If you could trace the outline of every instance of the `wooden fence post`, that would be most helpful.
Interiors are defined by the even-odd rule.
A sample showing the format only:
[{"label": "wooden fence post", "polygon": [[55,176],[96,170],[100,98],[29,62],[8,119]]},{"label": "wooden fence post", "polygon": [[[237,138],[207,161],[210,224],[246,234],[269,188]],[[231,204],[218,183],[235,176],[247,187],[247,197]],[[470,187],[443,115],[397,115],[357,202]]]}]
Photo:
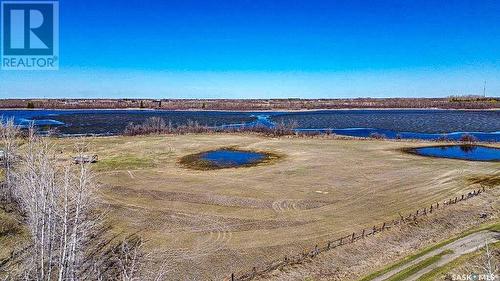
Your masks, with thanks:
[{"label": "wooden fence post", "polygon": [[[449,198],[448,204],[450,205],[478,195],[485,191],[485,187],[483,185],[480,189],[471,191],[466,194],[468,195],[462,194],[460,197],[456,196],[454,200]],[[312,253],[302,252],[302,259],[309,256],[311,253],[313,258],[320,253],[319,245],[317,243]],[[349,237],[351,237],[351,243],[355,242],[356,236],[356,232],[354,232],[349,236],[339,238],[339,246],[344,245],[344,238],[348,239],[347,243],[349,243]],[[372,233],[367,234],[365,229],[363,229],[359,238],[364,239],[368,235],[377,233],[377,228],[375,224],[372,229]],[[402,224],[405,219],[403,215],[399,214],[401,219],[397,220],[392,220],[392,226],[396,226],[397,223]],[[435,208],[433,204],[431,204],[429,209],[429,213],[432,213],[434,209],[439,209],[440,204],[437,202]],[[412,215],[415,221],[421,210],[417,210],[414,215],[410,213],[407,219],[411,219]],[[257,268],[253,266],[252,271],[252,278],[258,276]],[[335,241],[327,241],[327,250],[330,250],[332,247],[332,243],[336,243],[336,239]],[[284,265],[288,265],[290,261],[287,255],[285,255],[284,260]],[[387,223],[383,222],[382,226],[380,231],[384,231],[387,227]],[[236,277],[234,271],[231,275],[231,281],[235,281]],[[422,215],[427,215],[427,208],[425,207],[422,211]],[[446,205],[448,201],[444,200],[442,204]],[[301,258],[299,253],[298,259],[300,262]],[[296,257],[292,256],[292,263],[295,258]],[[264,268],[263,271],[267,271],[269,269]]]}]

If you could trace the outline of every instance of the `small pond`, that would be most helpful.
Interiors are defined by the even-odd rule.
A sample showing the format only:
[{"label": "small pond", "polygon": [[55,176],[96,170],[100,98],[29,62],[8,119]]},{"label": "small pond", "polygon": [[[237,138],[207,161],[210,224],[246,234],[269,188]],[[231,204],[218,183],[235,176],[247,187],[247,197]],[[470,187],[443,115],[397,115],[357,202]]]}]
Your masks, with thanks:
[{"label": "small pond", "polygon": [[222,149],[203,153],[199,159],[207,161],[217,166],[222,167],[229,167],[246,165],[251,164],[262,161],[266,156],[265,154],[256,152],[246,151],[230,150]]},{"label": "small pond", "polygon": [[279,158],[278,156],[271,153],[260,152],[241,150],[230,148],[224,148],[216,150],[208,151],[190,155],[181,158],[180,163],[190,168],[205,170],[239,167],[246,167],[256,165],[263,162],[267,162],[270,160]]},{"label": "small pond", "polygon": [[494,161],[492,162],[500,161],[500,148],[489,147],[485,146],[475,145],[449,145],[447,146],[437,146],[416,148],[409,150],[409,152],[420,155],[424,156],[444,158],[458,159],[476,161]]}]

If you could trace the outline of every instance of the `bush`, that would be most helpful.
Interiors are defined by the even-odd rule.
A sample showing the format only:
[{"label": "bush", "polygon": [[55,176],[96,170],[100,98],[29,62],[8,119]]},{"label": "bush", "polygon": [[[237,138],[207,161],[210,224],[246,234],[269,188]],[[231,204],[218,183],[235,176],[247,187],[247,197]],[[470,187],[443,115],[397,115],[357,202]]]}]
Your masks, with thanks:
[{"label": "bush", "polygon": [[128,124],[123,133],[125,135],[132,136],[137,135],[160,134],[177,134],[200,133],[211,133],[220,132],[225,133],[250,132],[259,133],[272,136],[282,136],[295,134],[296,122],[289,123],[281,122],[273,127],[269,127],[261,125],[236,127],[210,127],[206,125],[201,125],[195,121],[188,120],[187,124],[174,127],[170,121],[167,125],[164,119],[159,117],[150,117],[142,124],[137,125],[133,123]]},{"label": "bush", "polygon": [[470,134],[464,134],[460,137],[460,141],[462,142],[471,143],[479,141],[477,139],[477,138]]},{"label": "bush", "polygon": [[370,134],[370,138],[377,139],[386,139],[386,136],[385,135],[380,133],[375,132]]},{"label": "bush", "polygon": [[445,136],[439,136],[441,137],[437,138],[437,141],[443,142],[448,141],[448,138]]}]

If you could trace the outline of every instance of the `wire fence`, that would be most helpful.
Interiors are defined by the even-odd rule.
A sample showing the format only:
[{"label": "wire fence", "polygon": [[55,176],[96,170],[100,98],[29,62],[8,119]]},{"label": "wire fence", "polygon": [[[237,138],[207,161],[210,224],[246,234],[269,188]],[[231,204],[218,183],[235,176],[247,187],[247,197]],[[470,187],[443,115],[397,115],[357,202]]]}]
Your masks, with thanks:
[{"label": "wire fence", "polygon": [[372,236],[379,232],[385,231],[397,226],[415,221],[419,217],[425,216],[446,207],[474,197],[479,195],[485,191],[485,187],[481,188],[444,201],[441,203],[438,202],[422,209],[418,209],[414,212],[410,213],[406,216],[399,214],[399,218],[386,222],[375,225],[371,228],[361,230],[345,236],[340,237],[337,239],[328,241],[321,244],[316,244],[314,248],[308,251],[289,256],[285,256],[281,259],[272,261],[264,266],[256,266],[249,270],[233,273],[225,280],[234,281],[244,281],[251,280],[259,276],[284,267],[302,263],[307,259],[314,258],[320,253],[334,249],[341,246],[354,243],[367,237]]}]

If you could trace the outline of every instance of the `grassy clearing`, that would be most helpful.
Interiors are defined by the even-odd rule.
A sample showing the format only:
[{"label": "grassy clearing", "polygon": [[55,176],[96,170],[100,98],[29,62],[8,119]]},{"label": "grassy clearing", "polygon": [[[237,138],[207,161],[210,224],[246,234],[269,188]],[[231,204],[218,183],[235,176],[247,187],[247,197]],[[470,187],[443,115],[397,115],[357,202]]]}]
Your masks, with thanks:
[{"label": "grassy clearing", "polygon": [[[89,155],[98,154],[99,162],[93,165],[100,183],[104,201],[109,205],[108,213],[115,230],[130,233],[141,232],[151,248],[166,252],[168,262],[175,265],[170,277],[183,276],[187,279],[207,279],[220,280],[235,272],[311,248],[316,244],[360,230],[370,228],[376,223],[397,218],[399,212],[406,214],[417,209],[467,192],[473,189],[465,177],[493,175],[498,171],[498,164],[427,158],[401,153],[400,148],[418,145],[430,145],[425,142],[397,142],[366,140],[347,140],[320,138],[271,138],[254,135],[222,134],[211,135],[184,135],[88,138]],[[235,169],[203,170],[187,169],[178,162],[184,156],[217,149],[222,147],[236,147],[242,150],[271,152],[284,157],[267,164]],[[67,148],[60,156],[71,160],[73,145],[82,139],[57,139],[60,148]],[[194,275],[185,276],[186,272]]]},{"label": "grassy clearing", "polygon": [[[446,274],[450,272],[451,270],[460,266],[475,258],[479,257],[481,255],[485,252],[484,248],[480,250],[475,252],[460,256],[460,257],[441,267],[439,267],[421,276],[417,281],[427,281],[442,280]],[[500,249],[500,241],[489,245],[491,250]]]},{"label": "grassy clearing", "polygon": [[367,281],[371,280],[404,265],[421,257],[433,251],[451,243],[459,239],[474,233],[485,230],[500,231],[500,221],[495,222],[487,224],[476,227],[464,232],[458,236],[448,239],[439,243],[426,248],[423,250],[413,255],[405,257],[401,260],[386,267],[381,270],[372,273],[359,280],[362,281]]},{"label": "grassy clearing", "polygon": [[155,159],[148,157],[141,157],[128,154],[123,155],[119,155],[105,158],[97,162],[94,166],[95,171],[103,171],[126,170],[131,170],[151,168],[155,167]]},{"label": "grassy clearing", "polygon": [[389,281],[399,281],[404,280],[409,277],[421,270],[437,262],[442,259],[443,256],[454,253],[450,250],[446,250],[436,255],[426,259],[421,262],[416,264],[401,271],[386,280]]}]

